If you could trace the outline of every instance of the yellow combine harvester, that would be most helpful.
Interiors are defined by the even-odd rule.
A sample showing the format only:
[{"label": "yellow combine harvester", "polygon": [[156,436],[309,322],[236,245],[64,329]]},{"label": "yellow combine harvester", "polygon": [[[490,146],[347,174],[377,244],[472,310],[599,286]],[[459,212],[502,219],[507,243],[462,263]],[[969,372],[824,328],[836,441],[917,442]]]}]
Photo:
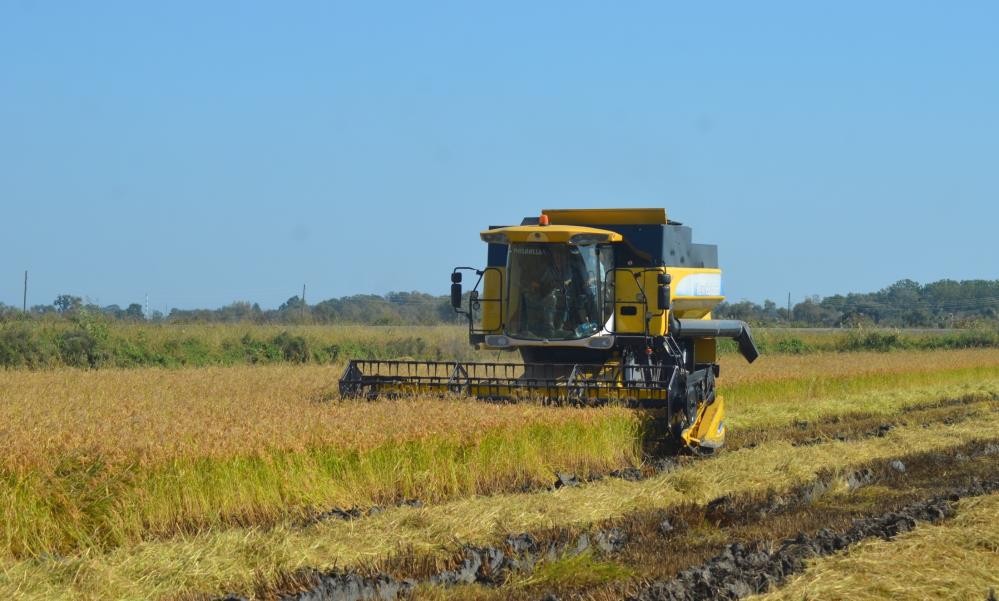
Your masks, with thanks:
[{"label": "yellow combine harvester", "polygon": [[[614,403],[643,408],[657,416],[672,441],[708,451],[723,445],[725,433],[723,399],[716,395],[715,378],[719,375],[716,338],[734,338],[742,355],[751,363],[759,355],[745,322],[711,319],[711,310],[723,300],[716,246],[692,243],[690,227],[668,220],[664,209],[591,209],[583,210],[544,210],[538,218],[526,218],[520,226],[492,227],[480,233],[489,248],[486,268],[456,267],[452,274],[451,301],[456,310],[468,317],[470,342],[479,349],[519,351],[521,360],[497,363],[351,360],[340,382],[341,395],[373,397],[414,393],[455,393],[504,402],[531,398],[557,404],[596,405]],[[475,275],[475,285],[466,298],[462,291],[462,273]]]}]

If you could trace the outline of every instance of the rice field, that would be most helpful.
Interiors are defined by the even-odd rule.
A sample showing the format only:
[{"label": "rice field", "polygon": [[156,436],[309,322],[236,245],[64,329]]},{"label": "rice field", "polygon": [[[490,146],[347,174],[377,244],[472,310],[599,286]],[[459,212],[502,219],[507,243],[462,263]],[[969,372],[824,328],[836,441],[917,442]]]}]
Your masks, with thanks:
[{"label": "rice field", "polygon": [[814,561],[805,571],[779,590],[753,598],[753,601],[787,601],[816,600],[863,601],[890,598],[935,599],[945,600],[986,599],[988,589],[999,591],[999,529],[995,526],[999,513],[999,493],[962,501],[956,517],[949,523],[918,529],[891,541],[875,540],[865,543],[849,554]]},{"label": "rice field", "polygon": [[[0,372],[0,593],[7,598],[61,599],[136,599],[213,598],[232,591],[244,597],[268,597],[301,590],[303,570],[346,569],[420,575],[448,563],[463,545],[490,545],[511,533],[580,528],[641,513],[707,503],[726,495],[757,495],[788,490],[821,474],[844,478],[856,465],[999,438],[999,348],[767,355],[750,367],[733,355],[723,356],[720,386],[726,399],[731,449],[709,460],[680,462],[676,469],[657,474],[643,452],[643,418],[624,408],[554,408],[527,404],[497,405],[456,398],[411,398],[373,402],[338,400],[335,390],[343,363],[247,365],[171,368],[9,370]],[[486,586],[420,587],[407,594],[428,597],[539,598],[552,589],[562,597],[612,598],[649,577],[638,564],[603,570],[600,552]],[[581,483],[550,490],[556,473],[573,474]],[[803,423],[826,438],[802,442]],[[606,475],[627,469],[644,474],[637,480]],[[596,581],[572,576],[593,570],[606,574]],[[330,510],[358,508],[348,520]],[[867,431],[884,421],[890,428],[879,434]]]}]

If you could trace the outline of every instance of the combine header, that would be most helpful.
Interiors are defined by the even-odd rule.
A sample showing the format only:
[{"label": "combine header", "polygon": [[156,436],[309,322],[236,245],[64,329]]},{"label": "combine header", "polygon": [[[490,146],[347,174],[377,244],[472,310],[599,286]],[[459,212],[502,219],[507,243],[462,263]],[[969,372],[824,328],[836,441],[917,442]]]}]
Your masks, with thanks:
[{"label": "combine header", "polygon": [[[716,394],[717,338],[734,338],[742,355],[751,363],[759,356],[747,325],[740,321],[711,319],[711,310],[723,300],[716,246],[692,243],[690,227],[668,220],[664,209],[591,209],[587,210],[544,210],[538,218],[525,218],[520,226],[491,227],[479,235],[488,245],[486,268],[457,267],[451,274],[451,301],[456,311],[468,317],[470,342],[478,349],[518,351],[521,359],[498,363],[351,360],[340,382],[341,395],[371,398],[416,393],[450,393],[501,401],[539,399],[547,403],[586,405],[621,404],[650,410],[662,421],[674,442],[709,450],[724,444],[724,401]],[[461,286],[465,271],[474,275],[475,283],[466,300]]]}]

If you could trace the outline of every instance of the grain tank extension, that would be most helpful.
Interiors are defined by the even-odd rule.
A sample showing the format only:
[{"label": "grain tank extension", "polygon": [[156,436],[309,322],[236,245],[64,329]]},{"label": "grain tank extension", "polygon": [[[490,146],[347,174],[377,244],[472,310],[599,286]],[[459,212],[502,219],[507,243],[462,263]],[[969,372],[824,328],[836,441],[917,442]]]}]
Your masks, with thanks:
[{"label": "grain tank extension", "polygon": [[[500,401],[538,399],[555,404],[621,404],[650,410],[672,441],[708,451],[724,444],[724,400],[716,394],[717,338],[734,338],[741,354],[751,363],[759,356],[748,326],[742,321],[711,319],[711,310],[723,300],[717,246],[692,242],[691,228],[667,219],[665,209],[571,209],[546,210],[516,226],[490,227],[479,235],[488,246],[485,268],[456,267],[451,276],[452,305],[468,318],[470,342],[478,348],[510,352],[510,360],[497,363],[351,360],[340,382],[341,395],[370,397],[411,393],[453,393]],[[465,274],[473,288],[466,296],[462,289]]]}]

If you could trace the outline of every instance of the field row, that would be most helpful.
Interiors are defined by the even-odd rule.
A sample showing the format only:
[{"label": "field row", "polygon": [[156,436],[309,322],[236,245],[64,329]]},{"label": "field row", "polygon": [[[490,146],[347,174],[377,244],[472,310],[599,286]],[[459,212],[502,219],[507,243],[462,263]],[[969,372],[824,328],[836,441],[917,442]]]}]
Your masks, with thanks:
[{"label": "field row", "polygon": [[[108,321],[94,314],[79,314],[71,319],[0,321],[0,368],[50,368],[63,366],[90,368],[162,366],[173,367],[253,365],[282,363],[343,364],[350,358],[406,358],[440,360],[495,360],[495,353],[476,352],[469,346],[467,325],[414,326],[281,326],[246,323],[218,324],[145,324]],[[999,347],[999,331],[994,328],[971,330],[905,330],[873,329],[858,330],[756,329],[755,337],[761,352],[771,355],[794,355],[827,352],[926,350]],[[722,354],[736,353],[734,341],[721,340],[720,347]]]},{"label": "field row", "polygon": [[[339,371],[328,366],[274,366],[172,370],[166,369],[13,371],[0,378],[0,465],[9,469],[24,465],[38,471],[81,453],[107,464],[145,465],[189,459],[242,457],[255,452],[305,452],[319,448],[363,451],[388,444],[446,436],[459,441],[477,437],[481,432],[540,423],[586,422],[589,411],[566,412],[522,405],[499,406],[460,400],[424,399],[399,403],[340,402],[336,393]],[[871,391],[871,401],[858,400],[854,410],[879,411],[886,406],[882,393],[924,385],[973,384],[999,375],[999,348],[952,351],[763,357],[750,366],[737,356],[723,359],[719,384],[738,421],[740,411],[753,410],[753,419],[786,421],[826,410],[820,404],[797,401],[826,398],[837,404],[839,396]],[[599,415],[623,415],[609,411]]]},{"label": "field row", "polygon": [[232,589],[248,592],[254,582],[281,582],[302,568],[370,567],[373,561],[386,559],[403,549],[423,555],[422,565],[446,565],[456,550],[440,542],[454,540],[469,544],[490,544],[498,534],[580,526],[620,517],[630,512],[676,507],[691,503],[703,504],[722,495],[757,494],[772,489],[783,490],[826,473],[841,474],[849,466],[948,448],[976,440],[985,432],[999,432],[999,414],[994,400],[970,401],[964,409],[974,409],[973,418],[922,424],[916,420],[892,429],[887,435],[794,446],[789,442],[773,441],[681,467],[666,474],[635,482],[610,478],[584,485],[545,492],[468,497],[420,508],[398,507],[356,521],[326,520],[305,528],[283,521],[268,527],[231,527],[129,545],[99,553],[91,552],[73,556],[6,561],[0,592],[13,588],[42,598],[99,598],[104,597],[155,598],[187,591],[219,594]]},{"label": "field row", "polygon": [[[82,548],[109,548],[135,541],[230,525],[265,525],[337,506],[388,504],[413,496],[428,502],[546,485],[557,470],[585,474],[640,464],[642,460],[643,426],[639,416],[624,409],[561,409],[527,405],[496,405],[465,400],[413,399],[397,402],[318,402],[312,399],[327,373],[320,368],[274,368],[177,371],[153,370],[102,372],[19,372],[2,383],[4,480],[0,484],[5,552],[14,556],[70,552]],[[934,395],[994,394],[997,389],[999,351],[960,351],[860,357],[846,365],[815,366],[802,361],[771,371],[769,380],[735,368],[727,375],[728,422],[735,439],[755,429],[848,412],[884,415]],[[970,361],[983,367],[959,368]]]},{"label": "field row", "polygon": [[[313,398],[326,372],[320,368],[199,369],[186,373],[168,370],[17,372],[0,386],[4,399],[3,478],[0,482],[1,553],[14,557],[72,553],[85,549],[107,550],[141,541],[234,526],[268,527],[284,520],[300,520],[333,507],[391,505],[410,497],[433,503],[464,497],[547,486],[556,472],[572,472],[582,477],[642,463],[644,427],[641,416],[621,408],[563,409],[528,405],[498,405],[465,400],[409,399],[404,401],[331,403]],[[769,380],[733,368],[726,391],[733,444],[754,431],[846,412],[885,416],[909,404],[971,394],[986,398],[999,392],[999,352],[983,350],[851,357],[848,366],[830,364],[823,369],[801,360],[771,371]]]}]

